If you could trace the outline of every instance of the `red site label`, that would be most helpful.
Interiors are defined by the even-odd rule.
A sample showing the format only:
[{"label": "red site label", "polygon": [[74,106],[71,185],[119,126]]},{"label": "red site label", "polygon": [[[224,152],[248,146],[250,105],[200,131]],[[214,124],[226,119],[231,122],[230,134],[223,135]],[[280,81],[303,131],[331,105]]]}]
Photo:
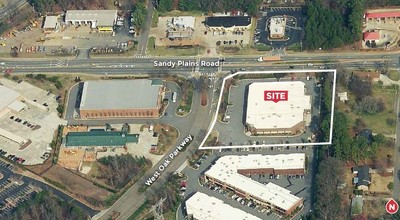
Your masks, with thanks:
[{"label": "red site label", "polygon": [[385,208],[386,210],[389,214],[393,214],[397,213],[397,212],[399,209],[399,205],[394,199],[390,199],[386,204]]},{"label": "red site label", "polygon": [[274,101],[272,102],[276,103],[280,101],[287,101],[288,99],[288,91],[282,91],[284,90],[277,91],[279,90],[265,90],[264,93],[264,101]]}]

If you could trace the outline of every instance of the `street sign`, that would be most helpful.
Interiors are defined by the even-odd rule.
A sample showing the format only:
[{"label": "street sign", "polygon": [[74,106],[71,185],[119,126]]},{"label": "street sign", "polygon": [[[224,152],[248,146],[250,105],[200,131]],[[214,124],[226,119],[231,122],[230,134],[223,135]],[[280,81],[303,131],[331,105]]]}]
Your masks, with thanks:
[{"label": "street sign", "polygon": [[265,90],[264,93],[264,101],[272,101],[276,103],[280,101],[287,101],[288,99],[288,91],[284,91],[270,90]]},{"label": "street sign", "polygon": [[390,199],[386,204],[385,209],[386,207],[386,211],[390,214],[394,214],[398,212],[397,211],[399,210],[399,205],[394,199]]}]

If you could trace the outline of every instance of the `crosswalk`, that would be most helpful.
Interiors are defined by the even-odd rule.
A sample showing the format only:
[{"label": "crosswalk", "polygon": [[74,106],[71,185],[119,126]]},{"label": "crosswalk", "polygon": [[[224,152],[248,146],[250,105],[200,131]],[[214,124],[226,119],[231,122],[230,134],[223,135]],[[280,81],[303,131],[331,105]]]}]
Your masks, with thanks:
[{"label": "crosswalk", "polygon": [[284,49],[274,49],[270,52],[270,56],[286,56],[286,53]]},{"label": "crosswalk", "polygon": [[145,55],[135,55],[134,58],[149,58],[149,56]]},{"label": "crosswalk", "polygon": [[50,67],[67,67],[68,65],[68,60],[62,59],[58,59],[54,60],[51,60],[50,65]]},{"label": "crosswalk", "polygon": [[267,11],[274,12],[292,12],[301,11],[301,8],[291,7],[278,7],[276,8],[269,8],[269,10]]}]

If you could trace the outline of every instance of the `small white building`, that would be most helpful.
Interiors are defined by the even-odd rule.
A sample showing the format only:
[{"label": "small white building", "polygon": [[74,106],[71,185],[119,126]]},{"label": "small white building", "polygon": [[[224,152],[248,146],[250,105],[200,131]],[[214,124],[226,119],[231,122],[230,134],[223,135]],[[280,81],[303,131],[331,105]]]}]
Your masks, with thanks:
[{"label": "small white building", "polygon": [[343,102],[349,101],[348,100],[347,92],[341,92],[343,93],[338,93],[339,100]]},{"label": "small white building", "polygon": [[286,18],[283,16],[275,16],[270,19],[269,29],[270,33],[270,38],[282,38],[286,35],[285,34]]},{"label": "small white building", "polygon": [[194,30],[195,28],[195,17],[191,16],[181,16],[177,17],[174,17],[172,20],[172,25],[178,28],[190,28]]},{"label": "small white building", "polygon": [[59,26],[58,16],[46,16],[43,25],[43,31],[44,33],[48,33],[53,32],[57,30]]}]

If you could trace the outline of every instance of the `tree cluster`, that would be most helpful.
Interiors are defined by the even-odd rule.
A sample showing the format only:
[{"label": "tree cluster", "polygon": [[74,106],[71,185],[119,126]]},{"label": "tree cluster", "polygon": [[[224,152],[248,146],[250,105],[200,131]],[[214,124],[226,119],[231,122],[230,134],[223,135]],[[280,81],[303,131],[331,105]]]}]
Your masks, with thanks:
[{"label": "tree cluster", "polygon": [[132,25],[134,25],[137,29],[141,29],[144,27],[146,19],[147,12],[145,4],[141,1],[140,1],[133,6],[132,11],[132,16],[133,20]]},{"label": "tree cluster", "polygon": [[378,99],[371,96],[366,96],[368,97],[364,97],[361,101],[355,103],[353,107],[354,114],[355,113],[360,115],[363,114],[375,114],[379,112],[381,112],[385,110],[385,104],[383,100],[382,99]]},{"label": "tree cluster", "polygon": [[34,195],[32,199],[28,200],[17,207],[16,211],[11,214],[7,219],[14,220],[22,220],[41,219],[64,220],[84,220],[90,217],[83,213],[81,209],[68,203],[64,201],[59,200],[58,198],[46,191],[42,191]]},{"label": "tree cluster", "polygon": [[74,9],[80,9],[78,10],[89,9],[106,9],[108,4],[108,0],[29,0],[29,2],[34,8],[36,12],[42,13],[55,11],[55,9],[60,9],[63,11]]},{"label": "tree cluster", "polygon": [[305,36],[304,43],[307,49],[316,49],[321,48],[326,49],[338,47],[358,41],[361,39],[362,21],[363,14],[365,10],[365,5],[364,0],[308,0],[306,3],[305,9],[307,20],[305,28]]},{"label": "tree cluster", "polygon": [[134,177],[142,172],[145,172],[145,168],[152,163],[143,157],[134,156],[134,157],[130,154],[122,154],[124,155],[110,156],[101,158],[98,160],[103,166],[100,167],[98,179],[105,179],[107,184],[114,187],[119,189],[123,187]]},{"label": "tree cluster", "polygon": [[171,11],[175,9],[178,9],[182,11],[195,11],[193,10],[208,12],[224,12],[236,10],[242,10],[247,13],[251,15],[255,15],[258,11],[258,6],[261,4],[262,0],[179,0],[179,4],[177,4],[177,8],[175,8],[174,0],[157,0],[158,4],[158,10],[162,12]]},{"label": "tree cluster", "polygon": [[332,220],[336,220],[338,216],[343,216],[343,211],[341,207],[341,195],[337,188],[338,184],[340,184],[343,178],[343,165],[337,158],[329,157],[322,161],[321,161],[318,167],[318,172],[316,176],[316,200],[315,207],[318,215],[321,219]]},{"label": "tree cluster", "polygon": [[181,196],[179,194],[179,190],[180,180],[178,176],[176,175],[170,175],[167,182],[163,185],[158,186],[155,190],[151,192],[149,196],[149,200],[150,204],[154,204],[158,202],[160,198],[164,198],[166,199],[163,204],[163,210],[166,212],[171,212],[169,211],[175,212],[182,200]]}]

